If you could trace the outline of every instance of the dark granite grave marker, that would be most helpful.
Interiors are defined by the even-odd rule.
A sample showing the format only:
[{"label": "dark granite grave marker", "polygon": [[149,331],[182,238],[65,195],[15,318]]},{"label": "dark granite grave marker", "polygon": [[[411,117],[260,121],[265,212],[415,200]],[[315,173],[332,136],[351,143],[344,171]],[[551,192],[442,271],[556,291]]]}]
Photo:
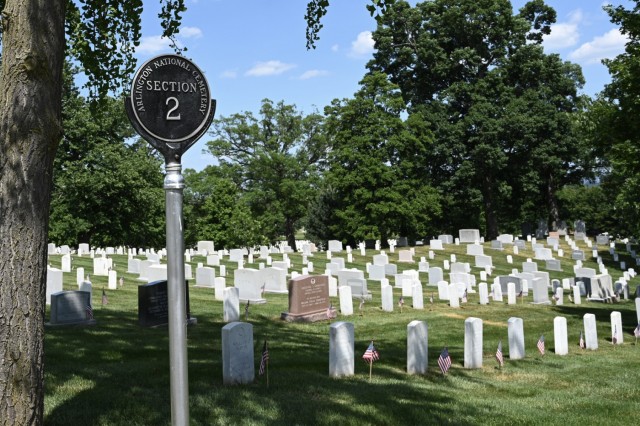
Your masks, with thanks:
[{"label": "dark granite grave marker", "polygon": [[[153,327],[168,324],[168,303],[167,280],[161,280],[138,286],[138,313],[139,325],[143,327]],[[190,311],[188,281],[185,281],[185,292],[187,321],[190,325],[196,323],[195,318],[191,318]]]}]

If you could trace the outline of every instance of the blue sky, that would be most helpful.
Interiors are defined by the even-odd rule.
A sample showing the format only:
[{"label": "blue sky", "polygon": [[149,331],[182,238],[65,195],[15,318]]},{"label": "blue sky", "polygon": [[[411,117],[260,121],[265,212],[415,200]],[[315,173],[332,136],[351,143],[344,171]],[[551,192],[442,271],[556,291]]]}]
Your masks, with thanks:
[{"label": "blue sky", "polygon": [[[186,53],[206,74],[212,93],[218,104],[216,118],[244,111],[257,112],[263,98],[295,105],[305,113],[320,111],[334,99],[351,97],[358,88],[358,83],[366,71],[365,65],[372,55],[373,45],[369,33],[375,29],[375,22],[366,9],[367,0],[332,0],[315,50],[307,50],[305,44],[305,22],[306,0],[186,0],[188,9],[183,16],[183,24],[178,40],[189,49]],[[557,22],[543,44],[547,53],[559,53],[563,59],[581,64],[586,81],[584,93],[595,95],[611,79],[601,60],[614,57],[624,50],[625,39],[601,8],[606,3],[621,4],[630,10],[635,2],[624,0],[613,1],[593,0],[546,0],[557,12]],[[166,41],[161,39],[156,2],[145,2],[141,43],[137,55],[139,63],[159,54],[171,52]],[[183,167],[199,170],[214,162],[214,157],[201,153],[209,136],[205,136],[183,156]],[[527,0],[513,0],[514,11],[519,9]]]}]

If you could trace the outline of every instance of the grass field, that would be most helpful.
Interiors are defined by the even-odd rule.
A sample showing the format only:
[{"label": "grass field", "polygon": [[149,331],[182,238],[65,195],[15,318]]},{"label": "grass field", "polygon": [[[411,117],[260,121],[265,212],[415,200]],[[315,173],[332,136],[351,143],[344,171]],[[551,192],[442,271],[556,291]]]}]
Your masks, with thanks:
[{"label": "grass field", "polygon": [[[451,309],[446,302],[437,301],[437,288],[425,285],[427,279],[424,273],[425,310],[412,310],[409,300],[401,314],[397,307],[393,314],[381,311],[380,284],[371,280],[367,283],[374,296],[359,315],[356,301],[354,316],[336,318],[354,323],[355,330],[355,376],[338,379],[329,378],[329,321],[307,324],[282,322],[279,315],[287,309],[287,296],[267,294],[268,304],[251,306],[249,320],[253,324],[256,372],[264,339],[268,339],[270,349],[269,388],[264,376],[257,376],[254,385],[223,387],[221,342],[222,302],[214,300],[213,290],[190,287],[191,312],[199,324],[188,328],[190,418],[193,425],[301,425],[314,424],[351,425],[500,424],[625,425],[636,424],[640,411],[640,346],[636,346],[633,331],[637,324],[634,300],[610,304],[590,302],[574,305],[565,297],[564,306],[533,306],[531,296],[516,305],[496,303],[481,307],[476,293],[459,309]],[[117,275],[125,277],[124,287],[107,291],[109,303],[101,307],[101,289],[107,287],[107,277],[92,276],[94,313],[98,324],[92,327],[47,328],[45,343],[45,423],[52,425],[170,425],[168,328],[140,328],[137,322],[137,277],[127,273],[127,256],[115,256]],[[413,320],[427,321],[429,332],[429,372],[424,376],[406,375],[406,326]],[[463,369],[464,320],[471,316],[483,319],[483,368],[475,370]],[[518,361],[508,360],[507,319],[520,316],[524,323],[526,358]],[[599,347],[596,351],[580,350],[578,340],[585,313],[596,315]],[[496,269],[492,276],[507,274],[534,253],[522,249],[510,266],[505,260],[511,249],[500,252],[485,245],[485,253],[493,256]],[[557,315],[568,318],[569,354],[561,357],[553,353],[553,320]],[[460,262],[474,262],[462,246],[448,245],[429,264],[438,267],[454,252]],[[614,310],[622,313],[624,344],[611,345],[610,313]],[[373,339],[380,354],[369,380],[369,367],[360,357]],[[444,345],[449,347],[453,365],[446,378],[438,370],[437,358]],[[364,258],[354,249],[354,263],[346,265],[364,270],[374,252],[369,250]],[[74,256],[72,266],[92,272],[92,258]],[[607,250],[600,253],[614,280],[623,274],[615,267]],[[550,272],[551,278],[572,277],[572,261],[564,257],[563,272]],[[311,258],[316,272],[325,270],[326,253],[318,253]],[[500,370],[494,357],[499,340],[503,342],[505,366]],[[64,290],[76,289],[75,270],[64,276]],[[547,354],[541,357],[534,344],[542,333],[546,338]],[[292,270],[301,271],[301,254],[290,254]],[[227,286],[233,285],[234,264],[223,261],[227,269]],[[636,265],[619,244],[620,260]],[[417,247],[414,260],[427,255],[427,247]],[[51,267],[60,267],[60,256],[50,256]],[[398,264],[398,270],[417,269],[417,264]],[[632,279],[630,289],[633,294],[640,278]],[[191,260],[194,267],[205,259],[197,256]],[[436,301],[432,307],[427,300],[433,291]],[[397,253],[388,253],[391,263],[398,260]],[[400,297],[399,289],[394,289],[394,299]],[[593,260],[583,266],[596,268]]]}]

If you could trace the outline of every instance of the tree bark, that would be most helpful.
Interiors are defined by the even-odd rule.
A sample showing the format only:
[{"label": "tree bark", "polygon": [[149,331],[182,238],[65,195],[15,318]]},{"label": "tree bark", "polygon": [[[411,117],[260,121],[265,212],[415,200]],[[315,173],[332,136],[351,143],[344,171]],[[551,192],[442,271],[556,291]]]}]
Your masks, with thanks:
[{"label": "tree bark", "polygon": [[64,28],[65,0],[7,0],[2,15],[2,65],[0,79],[0,239],[3,247],[0,253],[0,424],[9,425],[42,424],[44,401],[44,325],[47,253],[46,248],[54,154],[61,135],[61,81],[64,53]]},{"label": "tree bark", "polygon": [[551,231],[557,231],[559,223],[559,209],[556,194],[554,178],[552,173],[549,173],[549,177],[547,183],[547,197],[549,209],[549,216],[551,220]]},{"label": "tree bark", "polygon": [[498,236],[498,223],[494,203],[493,182],[491,178],[487,173],[482,179],[483,191],[483,204],[485,216],[486,230],[487,238],[491,240],[494,239]]}]

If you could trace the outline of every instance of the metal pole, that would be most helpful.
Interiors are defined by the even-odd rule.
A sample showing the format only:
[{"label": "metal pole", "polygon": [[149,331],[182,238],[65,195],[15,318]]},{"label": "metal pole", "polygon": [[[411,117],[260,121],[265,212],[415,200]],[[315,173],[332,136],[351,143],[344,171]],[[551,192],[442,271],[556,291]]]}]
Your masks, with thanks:
[{"label": "metal pole", "polygon": [[186,333],[187,325],[185,295],[184,244],[182,218],[184,179],[181,173],[182,167],[180,161],[172,162],[167,161],[165,165],[166,174],[164,182],[164,188],[166,196],[166,227],[168,295],[170,362],[171,417],[173,426],[187,426],[189,422],[188,389],[188,379]]}]

